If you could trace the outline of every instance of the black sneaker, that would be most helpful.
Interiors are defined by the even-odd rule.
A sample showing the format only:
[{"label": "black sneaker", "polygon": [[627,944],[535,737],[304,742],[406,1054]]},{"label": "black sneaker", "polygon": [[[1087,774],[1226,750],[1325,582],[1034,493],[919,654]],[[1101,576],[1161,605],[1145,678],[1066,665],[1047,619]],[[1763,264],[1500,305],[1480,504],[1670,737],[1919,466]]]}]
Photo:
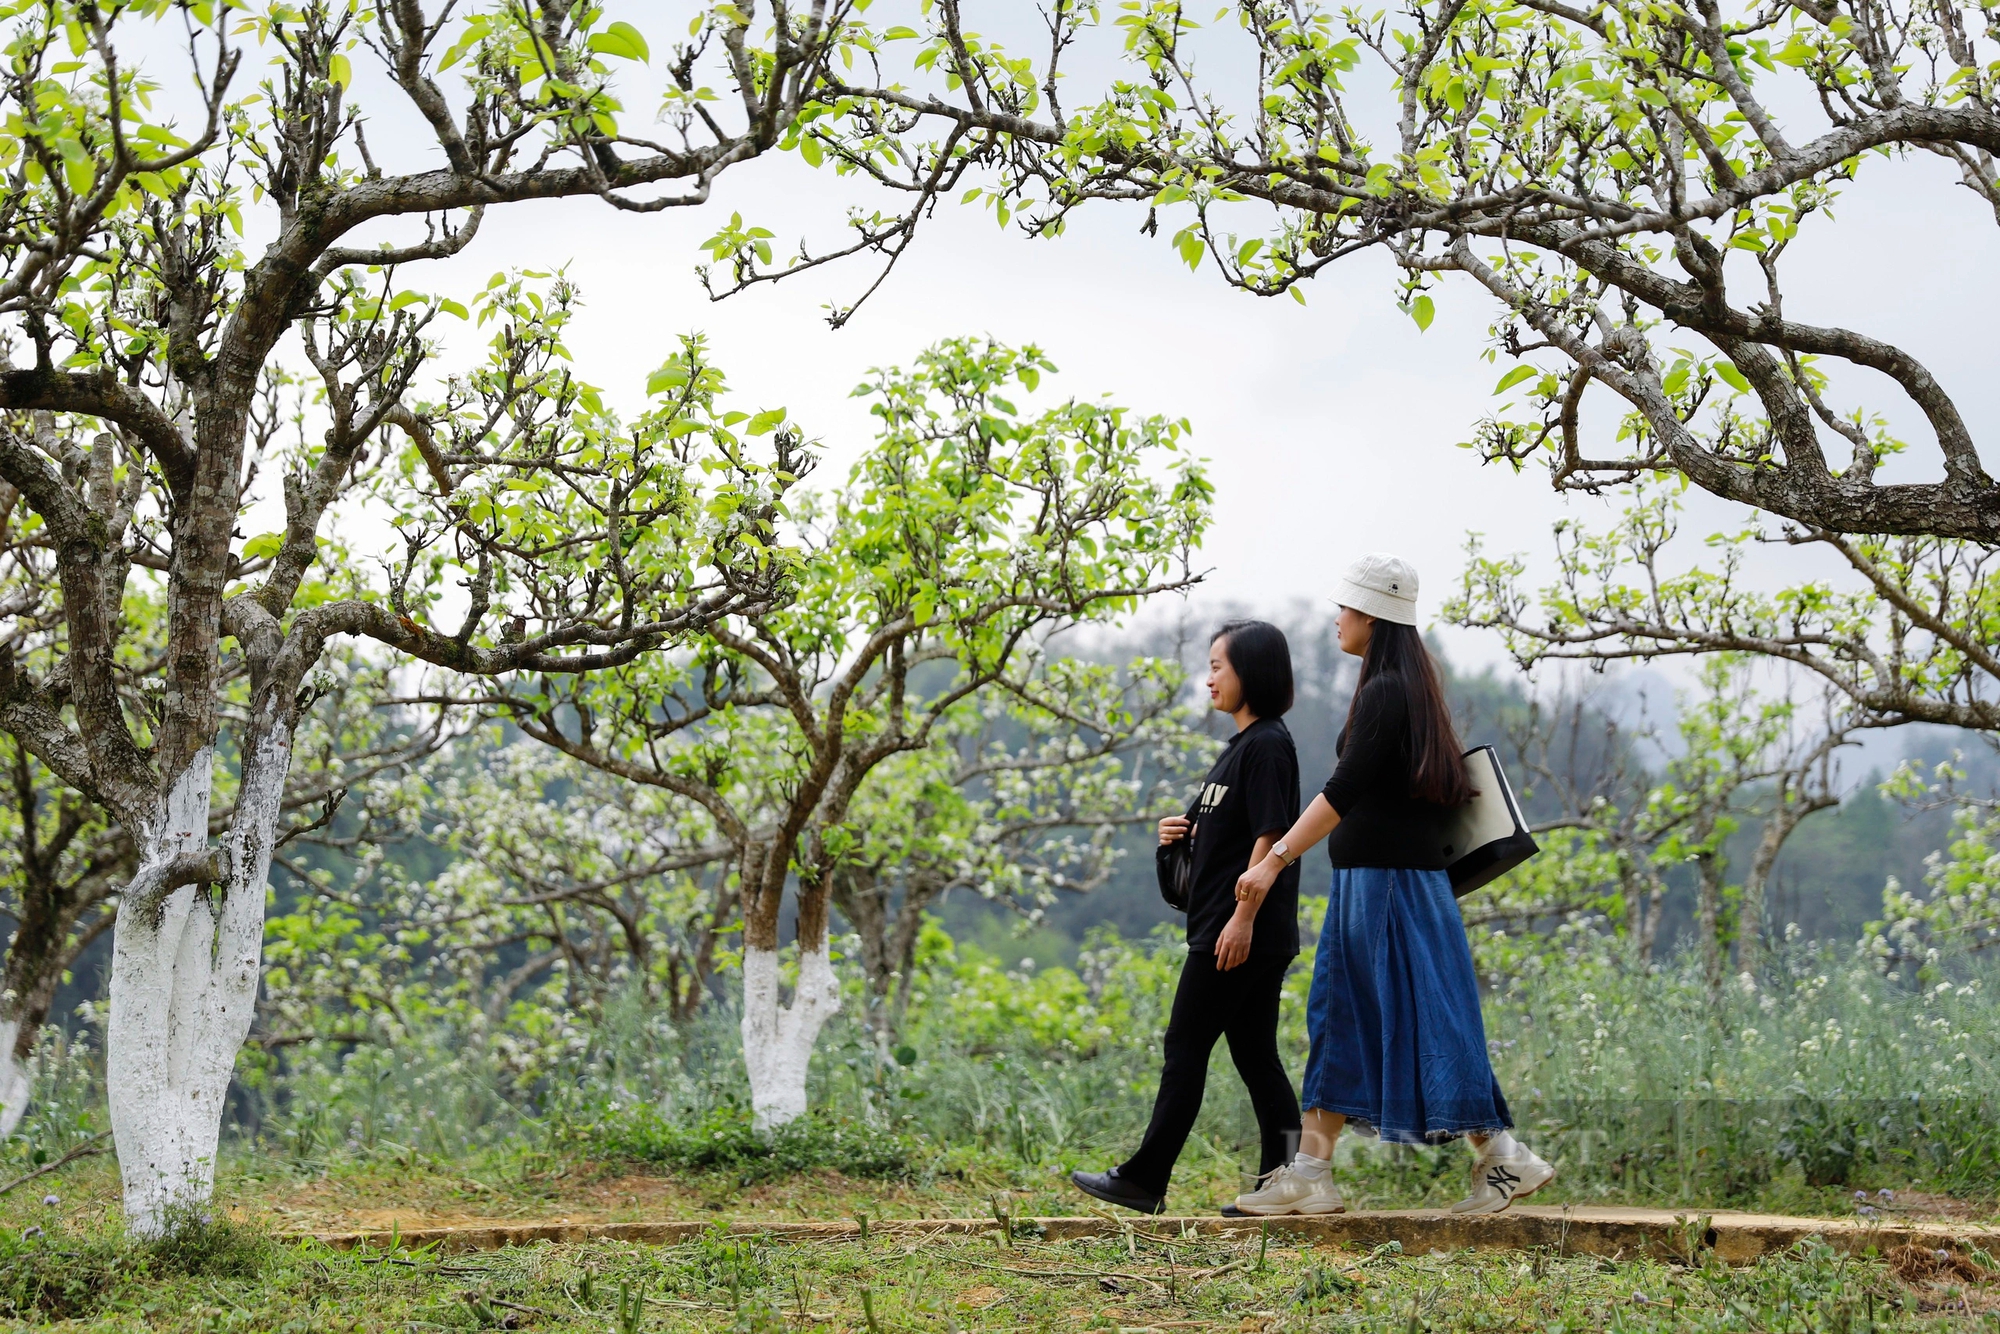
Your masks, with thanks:
[{"label": "black sneaker", "polygon": [[1102,1173],[1072,1171],[1070,1179],[1080,1190],[1099,1200],[1146,1214],[1158,1214],[1164,1211],[1164,1197],[1152,1194],[1120,1176],[1116,1167]]}]

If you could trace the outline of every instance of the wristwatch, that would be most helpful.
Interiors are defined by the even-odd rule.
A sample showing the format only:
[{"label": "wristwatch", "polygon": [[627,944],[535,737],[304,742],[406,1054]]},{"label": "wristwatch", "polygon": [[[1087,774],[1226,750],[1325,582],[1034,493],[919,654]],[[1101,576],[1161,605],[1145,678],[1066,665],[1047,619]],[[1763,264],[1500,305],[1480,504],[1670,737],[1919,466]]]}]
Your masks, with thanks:
[{"label": "wristwatch", "polygon": [[1289,867],[1297,859],[1290,855],[1289,847],[1284,841],[1280,841],[1271,848],[1270,852],[1281,860],[1284,866]]}]

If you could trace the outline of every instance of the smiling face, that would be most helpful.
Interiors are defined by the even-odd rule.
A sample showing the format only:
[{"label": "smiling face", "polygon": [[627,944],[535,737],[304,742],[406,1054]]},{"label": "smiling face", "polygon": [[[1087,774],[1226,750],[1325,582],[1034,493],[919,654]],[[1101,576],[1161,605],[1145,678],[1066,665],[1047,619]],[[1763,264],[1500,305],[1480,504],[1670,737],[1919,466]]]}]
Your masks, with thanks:
[{"label": "smiling face", "polygon": [[1372,628],[1375,618],[1344,605],[1339,608],[1336,626],[1338,641],[1342,650],[1349,655],[1362,656],[1365,652],[1372,636]]},{"label": "smiling face", "polygon": [[1241,682],[1227,656],[1227,637],[1219,637],[1211,643],[1209,655],[1209,672],[1207,684],[1212,706],[1217,711],[1232,714],[1242,707],[1243,695]]}]

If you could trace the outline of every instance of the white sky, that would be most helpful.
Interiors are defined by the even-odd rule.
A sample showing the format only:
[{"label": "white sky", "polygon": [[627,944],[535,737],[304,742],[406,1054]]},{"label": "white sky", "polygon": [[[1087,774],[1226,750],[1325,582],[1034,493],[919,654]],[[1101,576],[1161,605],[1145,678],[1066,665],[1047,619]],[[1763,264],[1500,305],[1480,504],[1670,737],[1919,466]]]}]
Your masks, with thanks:
[{"label": "white sky", "polygon": [[[782,154],[726,172],[708,206],[638,217],[587,199],[495,209],[468,255],[407,280],[449,295],[467,296],[498,268],[567,266],[587,304],[570,340],[583,375],[629,404],[684,331],[704,330],[745,407],[780,406],[828,447],[830,475],[869,438],[866,407],[848,394],[870,366],[908,359],[933,339],[965,333],[1041,343],[1064,372],[1052,382],[1060,394],[1110,395],[1138,410],[1189,417],[1217,484],[1216,520],[1205,553],[1211,596],[1268,605],[1323,594],[1337,568],[1363,550],[1395,550],[1420,568],[1427,617],[1456,577],[1468,530],[1486,533],[1490,550],[1547,556],[1550,524],[1563,515],[1608,516],[1607,503],[1556,497],[1540,470],[1514,477],[1455,447],[1485,410],[1503,369],[1479,358],[1493,305],[1466,281],[1447,281],[1426,334],[1395,307],[1392,269],[1379,255],[1352,258],[1307,287],[1308,306],[1234,293],[1208,267],[1191,274],[1164,240],[1139,236],[1143,210],[1105,205],[1081,210],[1063,239],[1032,242],[999,230],[980,208],[946,205],[882,290],[842,331],[825,326],[823,305],[852,300],[873,274],[855,262],[710,305],[693,276],[701,241],[734,210],[775,230],[781,255],[803,235],[821,252],[838,242],[846,203],[883,204],[881,197]],[[1940,160],[1869,164],[1837,209],[1837,223],[1817,218],[1789,260],[1788,316],[1860,328],[1908,347],[1955,395],[1978,439],[1994,439],[2000,418],[1990,314],[2000,303],[2000,227]],[[388,166],[433,165],[390,90],[357,52],[361,102],[375,110],[370,142]],[[1907,410],[1878,384],[1872,403],[1912,430],[1913,454],[1895,476],[1936,476],[1937,460]],[[689,4],[622,6],[655,35],[655,65]],[[1498,651],[1490,636],[1450,633],[1446,642],[1458,661],[1492,661]],[[1732,508],[1698,501],[1687,524],[1695,535],[1741,522]],[[1764,577],[1795,576],[1812,557],[1776,552]],[[1792,131],[1802,139],[1818,128],[1816,115]],[[466,357],[480,338],[462,325]]]}]

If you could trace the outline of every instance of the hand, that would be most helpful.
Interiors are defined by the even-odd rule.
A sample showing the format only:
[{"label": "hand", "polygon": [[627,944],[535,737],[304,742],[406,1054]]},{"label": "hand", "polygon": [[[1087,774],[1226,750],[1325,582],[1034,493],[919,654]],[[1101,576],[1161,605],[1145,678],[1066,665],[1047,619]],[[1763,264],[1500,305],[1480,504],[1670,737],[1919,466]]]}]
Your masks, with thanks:
[{"label": "hand", "polygon": [[1227,971],[1243,963],[1250,953],[1254,924],[1254,912],[1246,912],[1240,907],[1221,931],[1216,944],[1216,965],[1219,971]]},{"label": "hand", "polygon": [[1238,902],[1251,905],[1253,909],[1263,901],[1283,868],[1277,858],[1268,856],[1240,876],[1236,884],[1235,895]]},{"label": "hand", "polygon": [[1168,845],[1186,836],[1190,829],[1190,821],[1184,816],[1169,816],[1160,820],[1158,828],[1159,842],[1162,846]]}]

